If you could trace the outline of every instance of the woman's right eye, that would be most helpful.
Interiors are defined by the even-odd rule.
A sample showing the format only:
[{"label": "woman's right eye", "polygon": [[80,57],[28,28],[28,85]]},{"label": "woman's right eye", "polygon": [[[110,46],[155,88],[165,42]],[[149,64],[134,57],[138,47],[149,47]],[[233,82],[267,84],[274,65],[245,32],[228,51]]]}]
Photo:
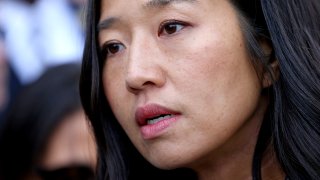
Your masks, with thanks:
[{"label": "woman's right eye", "polygon": [[114,43],[108,43],[104,44],[102,48],[103,54],[105,57],[109,57],[115,55],[125,49],[125,46],[123,44],[119,43],[112,42]]}]

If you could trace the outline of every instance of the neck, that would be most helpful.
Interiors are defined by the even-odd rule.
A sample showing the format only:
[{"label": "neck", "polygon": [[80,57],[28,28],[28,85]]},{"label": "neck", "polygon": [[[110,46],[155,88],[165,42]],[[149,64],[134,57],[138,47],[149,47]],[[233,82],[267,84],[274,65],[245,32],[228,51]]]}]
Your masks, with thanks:
[{"label": "neck", "polygon": [[[215,179],[224,180],[232,180],[236,179],[247,180],[252,180],[252,166],[254,150],[256,145],[258,135],[264,115],[267,109],[268,103],[267,98],[261,98],[257,109],[248,122],[246,122],[240,130],[232,137],[228,143],[224,145],[221,149],[217,150],[210,155],[205,157],[200,163],[192,168],[197,172],[199,180],[211,180]],[[262,165],[262,180],[283,180],[284,176],[271,148],[268,148],[263,156]]]},{"label": "neck", "polygon": [[[228,146],[222,150],[213,154],[219,154],[219,156],[215,156],[211,157],[204,161],[204,163],[194,169],[198,174],[199,180],[213,180],[217,179],[222,180],[232,180],[236,179],[247,180],[253,179],[251,177],[252,164],[255,144],[256,144],[256,137],[259,132],[251,131],[251,133],[247,132],[247,140],[244,144],[237,142],[236,146],[230,147],[232,146]],[[254,126],[253,124],[250,126]]]},{"label": "neck", "polygon": [[270,145],[269,146],[266,150],[263,156],[262,163],[261,171],[262,177],[263,180],[283,180],[285,179],[285,175],[281,168],[281,167],[276,157],[276,155],[273,149],[273,147],[274,146]]}]

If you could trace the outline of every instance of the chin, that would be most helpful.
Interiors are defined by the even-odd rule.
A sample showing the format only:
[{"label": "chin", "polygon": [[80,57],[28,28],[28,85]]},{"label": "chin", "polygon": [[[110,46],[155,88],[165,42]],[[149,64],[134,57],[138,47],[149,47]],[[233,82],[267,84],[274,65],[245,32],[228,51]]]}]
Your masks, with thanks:
[{"label": "chin", "polygon": [[151,164],[160,169],[167,170],[171,170],[179,168],[183,167],[181,166],[176,163],[161,162],[157,162],[155,163],[151,162]]},{"label": "chin", "polygon": [[158,156],[160,157],[152,158],[147,158],[148,161],[154,166],[160,169],[167,170],[171,170],[179,168],[185,167],[186,163],[182,161],[184,160],[176,157],[171,158],[173,157],[163,156]]}]

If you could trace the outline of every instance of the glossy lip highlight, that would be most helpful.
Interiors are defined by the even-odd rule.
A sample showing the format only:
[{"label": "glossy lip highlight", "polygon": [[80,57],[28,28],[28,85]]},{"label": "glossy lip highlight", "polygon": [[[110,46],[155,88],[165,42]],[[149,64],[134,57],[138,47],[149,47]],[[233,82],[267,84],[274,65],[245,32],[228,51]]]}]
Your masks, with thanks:
[{"label": "glossy lip highlight", "polygon": [[[175,122],[181,114],[177,112],[164,107],[156,104],[148,104],[148,105],[141,107],[137,109],[135,114],[135,118],[140,128],[141,133],[144,139],[152,139],[157,137],[161,135],[163,131],[169,127],[171,123]],[[155,119],[160,117],[164,116],[161,120],[158,121],[153,124],[148,124],[148,120]]]}]

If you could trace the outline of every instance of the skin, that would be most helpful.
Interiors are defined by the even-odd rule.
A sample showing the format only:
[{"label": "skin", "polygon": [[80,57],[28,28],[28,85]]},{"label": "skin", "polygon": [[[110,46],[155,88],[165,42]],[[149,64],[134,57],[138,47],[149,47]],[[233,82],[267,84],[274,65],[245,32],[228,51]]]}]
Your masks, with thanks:
[{"label": "skin", "polygon": [[[258,72],[254,68],[248,54],[235,9],[229,1],[223,0],[181,0],[170,3],[151,3],[147,0],[128,1],[124,0],[113,1],[109,0],[103,0],[102,4],[100,20],[99,44],[103,50],[108,52],[103,69],[103,84],[106,97],[117,119],[133,143],[145,158],[157,167],[164,169],[171,169],[181,167],[191,168],[197,172],[200,179],[251,179],[251,165],[254,148],[261,123],[268,104],[267,98],[261,95],[261,90],[268,85],[267,80],[258,78]],[[179,119],[162,132],[160,136],[147,140],[142,137],[139,126],[135,120],[135,113],[138,108],[151,104],[160,105],[180,113]],[[280,174],[271,168],[265,168],[272,178]],[[276,164],[274,158],[269,158],[264,163],[271,167]]]}]

